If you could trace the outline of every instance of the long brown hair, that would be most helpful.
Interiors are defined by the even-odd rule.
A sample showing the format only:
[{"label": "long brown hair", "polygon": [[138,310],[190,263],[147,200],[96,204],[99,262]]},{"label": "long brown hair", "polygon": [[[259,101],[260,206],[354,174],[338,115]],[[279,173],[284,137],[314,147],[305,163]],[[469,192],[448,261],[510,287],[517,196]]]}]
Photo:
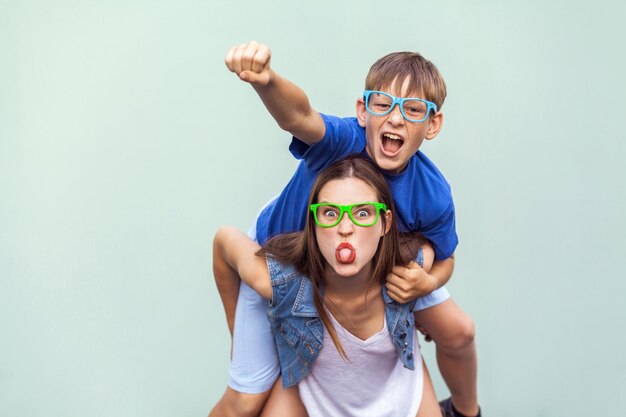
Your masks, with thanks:
[{"label": "long brown hair", "polygon": [[[322,291],[326,283],[324,272],[326,262],[318,246],[316,238],[316,225],[310,212],[307,217],[304,231],[279,235],[269,240],[257,254],[270,256],[283,263],[294,265],[297,270],[310,279],[314,289],[314,301],[317,311],[333,342],[341,356],[346,360],[347,357],[338,339],[334,328],[323,305]],[[336,162],[326,168],[319,174],[312,187],[308,202],[307,208],[312,204],[317,202],[318,196],[324,185],[333,180],[348,178],[357,178],[370,185],[376,193],[378,202],[384,203],[395,217],[395,206],[385,178],[372,162],[359,156],[352,156]],[[380,219],[383,223],[383,229],[389,226],[389,230],[380,240],[377,250],[372,260],[372,278],[382,285],[395,264],[404,264],[415,254],[400,250],[400,241],[396,223],[393,218],[389,225],[385,216],[381,214]]]}]

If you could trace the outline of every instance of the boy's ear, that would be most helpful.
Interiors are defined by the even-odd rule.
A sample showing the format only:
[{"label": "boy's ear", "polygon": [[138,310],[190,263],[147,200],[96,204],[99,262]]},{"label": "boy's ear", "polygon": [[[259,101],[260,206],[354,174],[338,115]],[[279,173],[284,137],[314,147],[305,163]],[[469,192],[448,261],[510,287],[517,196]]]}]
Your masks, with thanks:
[{"label": "boy's ear", "polygon": [[388,210],[384,213],[385,219],[385,225],[384,229],[381,233],[381,237],[388,233],[391,227],[392,216],[392,212],[389,210]]},{"label": "boy's ear", "polygon": [[425,139],[430,140],[436,137],[436,136],[440,131],[442,127],[443,121],[443,115],[441,111],[438,112],[430,118],[428,131],[426,133]]},{"label": "boy's ear", "polygon": [[367,111],[366,110],[364,101],[362,97],[357,99],[356,104],[356,111],[358,122],[361,127],[365,128],[365,119]]}]

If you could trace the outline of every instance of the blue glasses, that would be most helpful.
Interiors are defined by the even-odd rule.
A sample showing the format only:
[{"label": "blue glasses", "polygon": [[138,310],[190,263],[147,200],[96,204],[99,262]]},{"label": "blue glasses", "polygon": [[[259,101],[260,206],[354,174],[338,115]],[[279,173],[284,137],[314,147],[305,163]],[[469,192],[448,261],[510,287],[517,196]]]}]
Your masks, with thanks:
[{"label": "blue glasses", "polygon": [[403,117],[410,122],[422,122],[427,119],[431,110],[436,113],[438,108],[435,103],[418,98],[399,98],[384,92],[372,90],[364,90],[364,97],[366,110],[370,113],[377,116],[382,116],[390,113],[397,103]]}]

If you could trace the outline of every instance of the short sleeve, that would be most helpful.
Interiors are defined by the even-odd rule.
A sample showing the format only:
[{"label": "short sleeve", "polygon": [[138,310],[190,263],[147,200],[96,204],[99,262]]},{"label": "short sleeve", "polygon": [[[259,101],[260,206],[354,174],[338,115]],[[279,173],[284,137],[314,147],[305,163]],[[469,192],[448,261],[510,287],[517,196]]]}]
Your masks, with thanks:
[{"label": "short sleeve", "polygon": [[303,160],[309,169],[316,172],[321,170],[330,163],[356,153],[362,152],[365,147],[365,131],[358,123],[356,118],[341,118],[329,115],[321,114],[325,124],[325,133],[323,138],[315,144],[310,146],[293,136],[289,149],[293,156],[297,159]]},{"label": "short sleeve", "polygon": [[455,211],[453,202],[451,201],[447,209],[433,222],[425,228],[419,231],[433,244],[436,259],[441,260],[449,258],[454,252],[458,244],[458,237],[456,232],[455,219]]}]

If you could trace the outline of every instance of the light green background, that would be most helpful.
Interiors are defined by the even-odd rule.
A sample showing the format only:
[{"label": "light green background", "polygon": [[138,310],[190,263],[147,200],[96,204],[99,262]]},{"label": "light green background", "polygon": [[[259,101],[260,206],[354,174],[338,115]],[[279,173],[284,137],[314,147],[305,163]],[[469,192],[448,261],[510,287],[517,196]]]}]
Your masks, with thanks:
[{"label": "light green background", "polygon": [[[625,305],[626,291],[626,170],[622,161],[626,148],[622,126],[626,112],[625,6],[619,1],[574,2],[560,1],[376,1],[261,2],[243,1],[14,1],[0,1],[0,416],[204,416],[221,394],[226,383],[230,340],[210,271],[212,234],[223,223],[247,229],[259,207],[285,184],[296,165],[286,148],[290,137],[274,124],[251,88],[227,71],[222,61],[230,45],[254,39],[272,46],[274,68],[306,89],[316,110],[351,116],[368,68],[376,58],[395,50],[418,50],[438,65],[449,87],[443,133],[422,148],[439,166],[453,185],[460,239],[456,270],[450,288],[456,300],[477,322],[480,400],[486,416],[623,416],[626,412]],[[429,367],[436,374],[432,345],[424,348]],[[439,377],[434,378],[440,397],[447,395]]]}]

